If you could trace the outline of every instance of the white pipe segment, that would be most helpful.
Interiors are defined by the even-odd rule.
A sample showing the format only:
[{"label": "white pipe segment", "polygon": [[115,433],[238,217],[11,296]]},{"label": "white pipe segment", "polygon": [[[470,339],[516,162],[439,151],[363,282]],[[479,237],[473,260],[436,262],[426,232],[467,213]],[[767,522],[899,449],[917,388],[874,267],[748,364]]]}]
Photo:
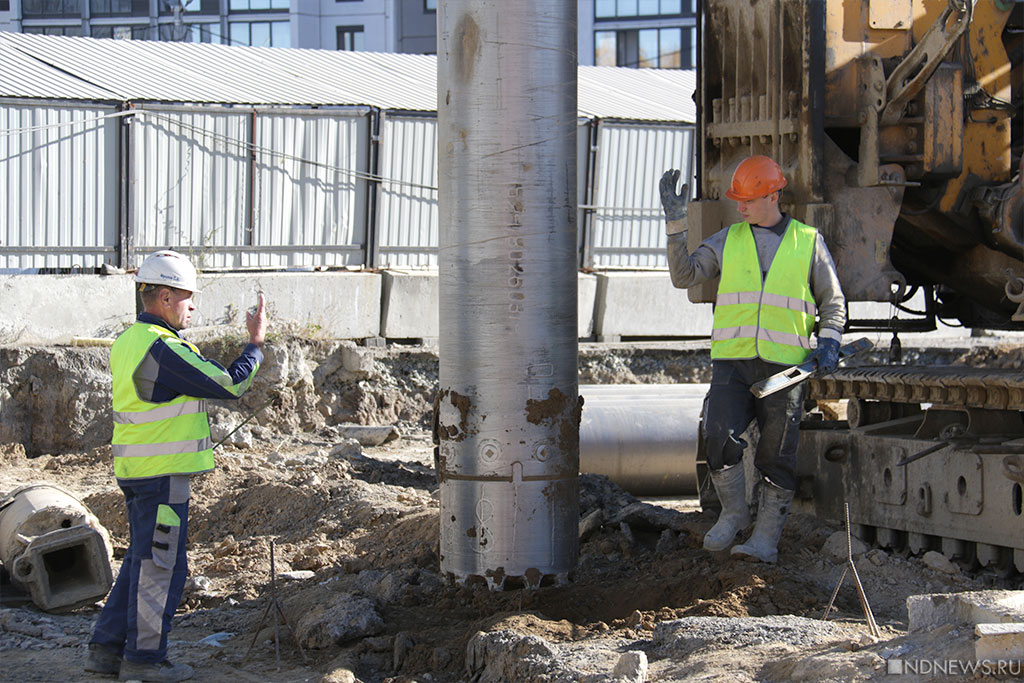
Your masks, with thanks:
[{"label": "white pipe segment", "polygon": [[696,467],[700,411],[709,385],[703,384],[642,385],[580,385],[579,390],[584,402],[580,435],[580,472],[605,475],[628,492],[641,496],[696,495],[698,488]]}]

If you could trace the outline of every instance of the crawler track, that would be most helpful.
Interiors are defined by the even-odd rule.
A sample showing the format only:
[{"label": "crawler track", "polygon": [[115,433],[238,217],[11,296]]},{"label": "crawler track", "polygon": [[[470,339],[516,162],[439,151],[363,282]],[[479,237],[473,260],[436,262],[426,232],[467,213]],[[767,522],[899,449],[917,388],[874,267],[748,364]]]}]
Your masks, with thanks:
[{"label": "crawler track", "polygon": [[908,367],[904,366],[868,366],[840,369],[828,377],[810,380],[809,397],[815,399],[855,398],[902,403],[928,403],[948,409],[973,408],[992,410],[1024,410],[1024,373],[1017,370],[981,369],[953,366]]},{"label": "crawler track", "polygon": [[850,399],[847,422],[808,423],[802,431],[798,459],[798,474],[803,480],[805,500],[819,517],[841,520],[843,502],[848,502],[859,536],[880,546],[917,552],[934,549],[968,566],[992,567],[1001,573],[1024,572],[1024,375],[1019,370],[930,367],[874,367],[844,368],[827,377],[811,379],[808,397],[818,400]]}]

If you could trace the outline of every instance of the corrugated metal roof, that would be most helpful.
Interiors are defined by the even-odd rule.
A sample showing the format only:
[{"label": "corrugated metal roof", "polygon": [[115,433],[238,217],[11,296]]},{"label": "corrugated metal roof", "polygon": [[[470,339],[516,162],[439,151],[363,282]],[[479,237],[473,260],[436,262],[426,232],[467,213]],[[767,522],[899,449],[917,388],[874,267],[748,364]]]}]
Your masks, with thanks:
[{"label": "corrugated metal roof", "polygon": [[102,99],[123,99],[119,94],[89,83],[52,67],[16,49],[10,44],[0,39],[0,92],[7,96],[14,97],[85,100]]},{"label": "corrugated metal roof", "polygon": [[[15,97],[279,105],[366,105],[389,110],[436,111],[436,57],[427,55],[252,47],[148,41],[100,39],[0,32],[0,97]],[[695,80],[693,72],[684,71],[582,66],[579,70],[578,106],[581,117],[693,122],[695,118],[692,96]]]}]

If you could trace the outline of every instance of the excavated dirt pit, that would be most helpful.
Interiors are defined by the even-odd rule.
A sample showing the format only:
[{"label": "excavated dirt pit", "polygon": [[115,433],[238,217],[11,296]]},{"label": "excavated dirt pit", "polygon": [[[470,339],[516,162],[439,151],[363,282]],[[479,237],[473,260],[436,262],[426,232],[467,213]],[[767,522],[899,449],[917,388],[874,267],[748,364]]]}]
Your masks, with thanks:
[{"label": "excavated dirt pit", "polygon": [[[782,538],[778,565],[751,564],[701,550],[700,541],[716,515],[695,509],[692,501],[639,501],[600,476],[581,477],[581,518],[599,509],[601,523],[581,537],[579,566],[569,585],[493,592],[480,585],[452,584],[438,574],[438,501],[428,428],[437,357],[428,349],[364,349],[344,344],[283,341],[273,344],[251,396],[212,411],[216,439],[273,396],[278,398],[218,449],[218,470],[194,479],[189,536],[190,580],[171,635],[171,657],[194,665],[199,681],[566,681],[657,680],[867,680],[884,677],[890,657],[972,655],[970,630],[952,627],[925,634],[908,634],[906,597],[920,593],[1023,588],[1021,577],[953,565],[935,568],[908,553],[866,549],[854,558],[883,638],[869,637],[854,584],[846,577],[828,623],[820,620],[844,566],[830,551],[840,527],[799,514],[791,517]],[[34,480],[55,483],[80,497],[112,535],[116,568],[128,542],[123,500],[110,469],[109,426],[109,382],[101,349],[0,349],[0,431],[0,492]],[[59,615],[41,613],[4,584],[0,623],[3,681],[98,680],[81,670],[98,605]],[[582,382],[707,381],[706,349],[685,345],[583,350],[581,355]],[[399,424],[404,436],[379,446],[359,446],[332,424]],[[276,660],[269,583],[271,542],[278,576],[274,593],[303,650],[282,621],[279,625],[280,670]],[[1002,367],[1020,367],[1020,349],[976,350]],[[963,349],[934,351],[938,363],[963,360]],[[231,358],[231,343],[206,346],[209,356]]]}]

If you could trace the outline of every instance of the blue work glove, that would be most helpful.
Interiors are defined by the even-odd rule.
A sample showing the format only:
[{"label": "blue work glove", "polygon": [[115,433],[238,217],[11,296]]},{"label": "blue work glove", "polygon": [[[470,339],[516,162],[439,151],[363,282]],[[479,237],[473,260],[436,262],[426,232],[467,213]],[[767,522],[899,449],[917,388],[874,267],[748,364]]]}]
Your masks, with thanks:
[{"label": "blue work glove", "polygon": [[838,367],[840,345],[838,340],[819,337],[817,347],[813,354],[812,358],[817,361],[817,375],[824,375],[832,372]]},{"label": "blue work glove", "polygon": [[689,195],[688,185],[684,183],[679,193],[676,193],[675,189],[680,177],[680,171],[676,169],[665,171],[660,181],[660,195],[663,208],[667,221],[676,221],[685,218]]}]

